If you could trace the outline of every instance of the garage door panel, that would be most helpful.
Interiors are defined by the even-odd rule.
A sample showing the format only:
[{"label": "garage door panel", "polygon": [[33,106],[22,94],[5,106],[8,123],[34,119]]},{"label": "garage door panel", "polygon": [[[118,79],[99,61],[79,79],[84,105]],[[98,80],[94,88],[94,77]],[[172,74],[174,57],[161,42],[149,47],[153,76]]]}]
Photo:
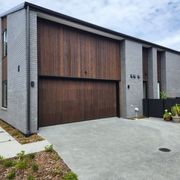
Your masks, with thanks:
[{"label": "garage door panel", "polygon": [[42,126],[52,125],[56,124],[74,122],[107,117],[116,116],[116,83],[112,82],[102,81],[78,80],[40,79],[39,84],[39,125]]}]

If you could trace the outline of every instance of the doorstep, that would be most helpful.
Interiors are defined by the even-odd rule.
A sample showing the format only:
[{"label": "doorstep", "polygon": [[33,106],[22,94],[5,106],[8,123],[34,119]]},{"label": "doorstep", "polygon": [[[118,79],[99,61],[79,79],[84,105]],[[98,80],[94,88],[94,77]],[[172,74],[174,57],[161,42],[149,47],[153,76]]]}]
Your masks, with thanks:
[{"label": "doorstep", "polygon": [[9,134],[2,128],[0,126],[0,156],[3,156],[5,158],[11,158],[16,156],[18,152],[25,151],[25,154],[33,153],[41,151],[43,151],[45,146],[50,145],[50,144],[47,140],[39,141],[27,144],[21,144]]}]

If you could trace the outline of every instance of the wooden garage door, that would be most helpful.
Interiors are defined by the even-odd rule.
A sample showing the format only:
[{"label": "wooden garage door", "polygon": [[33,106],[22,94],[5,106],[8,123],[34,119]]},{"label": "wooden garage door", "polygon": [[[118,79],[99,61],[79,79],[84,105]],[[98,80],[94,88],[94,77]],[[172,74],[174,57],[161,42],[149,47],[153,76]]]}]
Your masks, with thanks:
[{"label": "wooden garage door", "polygon": [[106,117],[112,117],[117,115],[116,82],[104,81],[81,80],[77,80],[49,79],[41,78],[39,82],[39,126],[44,126],[65,123],[81,121],[85,120],[101,118]]}]

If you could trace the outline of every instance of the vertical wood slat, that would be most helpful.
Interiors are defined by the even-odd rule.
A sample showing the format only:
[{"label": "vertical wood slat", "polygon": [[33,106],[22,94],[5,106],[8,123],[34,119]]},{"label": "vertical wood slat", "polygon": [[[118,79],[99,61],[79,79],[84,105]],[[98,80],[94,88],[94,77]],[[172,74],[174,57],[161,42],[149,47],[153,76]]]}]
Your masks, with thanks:
[{"label": "vertical wood slat", "polygon": [[143,48],[143,53],[142,51],[143,56],[142,60],[143,58],[143,81],[148,81],[148,53],[149,49],[147,48]]},{"label": "vertical wood slat", "polygon": [[158,51],[157,52],[157,72],[158,82],[161,82],[161,64],[162,56],[162,52]]},{"label": "vertical wood slat", "polygon": [[100,118],[117,116],[116,91],[116,83],[114,82],[99,81],[81,80],[74,80],[54,79],[50,79],[40,78],[39,85],[39,112],[40,126],[44,126],[58,124],[74,122]]},{"label": "vertical wood slat", "polygon": [[86,32],[80,30],[44,20],[38,18],[38,22],[39,54],[39,75],[43,76],[44,75],[57,76],[66,77],[89,78],[99,79],[116,80],[120,80],[120,43],[121,42],[104,37]]}]

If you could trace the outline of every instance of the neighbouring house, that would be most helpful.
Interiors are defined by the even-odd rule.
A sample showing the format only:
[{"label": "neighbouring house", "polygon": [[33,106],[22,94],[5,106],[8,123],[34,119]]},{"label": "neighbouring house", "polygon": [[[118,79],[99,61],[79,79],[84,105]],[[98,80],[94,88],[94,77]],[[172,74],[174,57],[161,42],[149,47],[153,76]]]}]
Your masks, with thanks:
[{"label": "neighbouring house", "polygon": [[1,15],[0,28],[1,35],[0,62],[0,100],[1,104],[0,113],[0,118],[17,128],[25,134],[29,134],[37,132],[38,128],[44,126],[88,120],[109,117],[131,117],[135,116],[134,107],[138,107],[140,111],[138,115],[142,115],[142,98],[159,98],[159,91],[164,90],[171,97],[180,96],[180,52],[175,50],[120,33],[101,27],[46,9],[30,3],[25,2],[17,7]]}]

